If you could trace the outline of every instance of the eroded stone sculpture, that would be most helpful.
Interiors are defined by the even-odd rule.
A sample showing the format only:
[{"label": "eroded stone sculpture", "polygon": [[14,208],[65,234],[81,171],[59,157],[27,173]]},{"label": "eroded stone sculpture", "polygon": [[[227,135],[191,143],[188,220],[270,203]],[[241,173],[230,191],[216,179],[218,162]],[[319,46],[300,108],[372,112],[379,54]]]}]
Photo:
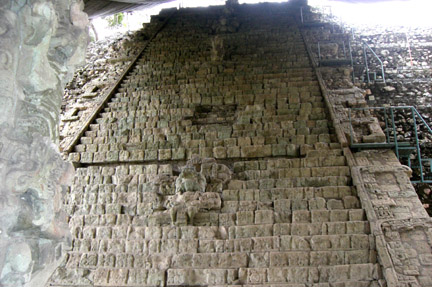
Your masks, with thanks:
[{"label": "eroded stone sculpture", "polygon": [[166,175],[156,177],[146,188],[148,192],[146,198],[149,202],[148,205],[151,210],[150,213],[162,215],[168,213],[172,224],[179,224],[183,219],[187,225],[193,225],[196,214],[200,212],[207,212],[221,209],[221,199],[220,194],[224,186],[231,178],[232,172],[228,167],[222,164],[218,164],[215,159],[211,158],[202,159],[198,157],[189,160],[182,170],[178,177]]},{"label": "eroded stone sculpture", "polygon": [[82,11],[83,5],[82,1],[68,0],[55,1],[50,0],[12,1],[7,0],[0,3],[0,104],[0,177],[2,184],[0,188],[0,286],[43,286],[62,256],[61,245],[67,241],[68,227],[62,209],[62,200],[73,171],[71,165],[63,161],[55,144],[58,140],[58,124],[63,86],[72,74],[74,66],[83,60],[87,37],[85,30],[87,23],[87,17]]}]

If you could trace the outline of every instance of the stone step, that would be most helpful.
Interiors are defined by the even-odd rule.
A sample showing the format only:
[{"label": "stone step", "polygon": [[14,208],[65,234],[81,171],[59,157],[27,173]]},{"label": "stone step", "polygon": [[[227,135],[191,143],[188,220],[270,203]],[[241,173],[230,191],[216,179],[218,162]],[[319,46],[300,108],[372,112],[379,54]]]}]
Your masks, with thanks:
[{"label": "stone step", "polygon": [[[193,122],[188,119],[184,119],[180,122],[174,122],[169,118],[165,118],[168,126],[160,128],[142,126],[144,119],[151,121],[155,117],[145,117],[141,118],[129,117],[124,118],[119,122],[113,118],[108,117],[99,119],[96,124],[90,124],[88,130],[92,136],[111,136],[118,135],[117,129],[123,129],[122,133],[125,133],[124,128],[128,130],[128,134],[132,136],[150,136],[154,135],[177,136],[180,134],[204,132],[201,127],[196,125],[197,118]],[[228,115],[224,118],[217,115],[206,114],[206,118],[201,118],[203,125],[208,121],[207,125],[213,130],[245,131],[254,130],[286,130],[291,132],[291,136],[297,134],[297,130],[306,128],[313,132],[315,130],[322,129],[322,133],[328,133],[330,124],[327,119],[318,120],[320,119],[299,120],[297,121],[287,120],[289,116],[284,115],[278,116],[268,116],[268,121],[255,120],[251,124],[249,119],[245,124],[238,123],[244,120],[235,119],[234,116]],[[226,126],[227,121],[233,122],[232,126]]]},{"label": "stone step", "polygon": [[[74,227],[71,232],[76,240],[83,240],[90,250],[101,250],[102,246],[96,247],[90,247],[91,244],[97,243],[100,239],[104,240],[103,244],[104,248],[109,248],[107,245],[111,239],[113,245],[109,249],[117,249],[120,245],[123,250],[129,241],[141,244],[147,244],[148,240],[155,240],[152,246],[157,246],[167,240],[185,240],[185,242],[193,240],[197,244],[203,240],[217,241],[218,240],[227,241],[224,246],[231,246],[230,244],[243,244],[245,238],[251,245],[253,237],[263,241],[267,241],[266,246],[280,240],[278,236],[289,236],[285,239],[293,238],[296,240],[317,236],[352,236],[357,235],[362,236],[366,234],[371,230],[367,221],[353,221],[342,222],[338,221],[330,222],[266,224],[243,226],[169,226],[145,226],[140,222],[135,226],[124,225],[122,226],[111,226],[107,225],[95,226]],[[230,240],[241,240],[236,243]],[[191,245],[197,248],[198,245]]]},{"label": "stone step", "polygon": [[[368,249],[365,242],[360,241],[366,239],[365,235],[369,230],[369,226],[367,222],[356,222],[342,223],[330,223],[321,226],[317,224],[310,226],[303,224],[280,224],[280,227],[273,226],[273,233],[280,233],[280,235],[274,235],[254,237],[249,237],[253,235],[267,235],[265,234],[257,234],[257,230],[252,228],[237,228],[231,227],[228,229],[229,233],[215,236],[212,238],[211,234],[206,234],[206,237],[199,239],[190,234],[184,234],[178,235],[187,239],[148,239],[147,237],[157,237],[157,233],[145,236],[143,227],[129,228],[130,234],[129,239],[107,238],[98,239],[82,238],[74,238],[72,246],[72,251],[80,253],[93,252],[109,253],[109,252],[145,254],[156,253],[174,254],[181,253],[209,253],[242,252],[295,251],[303,250],[305,248],[310,248],[310,242],[311,238],[315,238],[325,244],[331,245],[334,240],[335,235],[345,236],[345,243],[347,246],[352,243],[353,247],[365,246],[357,249]],[[238,236],[238,238],[228,239],[221,239],[222,236]],[[299,230],[289,230],[297,227],[302,228]],[[335,234],[321,234],[321,233],[333,232]],[[351,243],[348,242],[348,236],[351,236]],[[289,233],[301,234],[299,235],[289,235]],[[333,236],[325,238],[324,235]],[[112,231],[118,234],[120,231]],[[270,233],[268,228],[265,232]],[[372,245],[368,248],[372,249]]]},{"label": "stone step", "polygon": [[[273,96],[267,96],[266,101],[269,102],[278,103],[278,108],[258,106],[254,109],[247,110],[251,106],[246,106],[246,111],[238,110],[238,116],[242,119],[246,117],[250,120],[257,121],[257,119],[262,119],[268,122],[284,119],[279,116],[286,115],[293,115],[315,113],[324,114],[326,109],[321,97],[295,98],[277,98]],[[111,101],[103,108],[103,113],[124,113],[132,120],[136,120],[137,114],[141,117],[146,116],[166,116],[178,114],[185,114],[185,116],[192,116],[198,104],[185,105],[178,102],[177,98],[167,100],[164,104],[160,104],[159,101],[139,100],[134,97],[132,102],[123,101],[124,98],[114,98],[118,101]],[[219,102],[221,103],[213,105],[213,107],[222,109],[225,107],[232,108],[232,103]],[[230,97],[229,99],[235,103],[238,99]],[[229,98],[220,97],[220,101],[224,101]],[[289,101],[297,101],[297,103],[292,103]],[[292,122],[295,125],[299,122]],[[243,124],[250,123],[245,121]],[[210,110],[209,114],[213,113]]]},{"label": "stone step", "polygon": [[[254,115],[243,114],[239,114],[239,118],[235,118],[236,129],[247,129],[248,126],[260,123],[269,123],[283,121],[289,121],[289,124],[295,124],[299,122],[312,121],[326,120],[327,116],[321,102],[316,102],[310,110],[293,107],[289,108],[271,109],[262,110]],[[124,118],[130,120],[130,124],[145,119],[159,118],[169,121],[174,118],[177,119],[188,119],[194,115],[192,109],[193,108],[172,108],[177,113],[170,113],[167,108],[163,110],[149,109],[144,106],[143,109],[134,108],[124,105],[124,108],[118,110],[107,107],[99,115],[100,118],[113,118],[120,119]],[[233,100],[234,104],[238,104],[237,100]]]},{"label": "stone step", "polygon": [[[192,285],[193,286],[210,285],[225,286],[230,283],[240,287],[240,284],[249,284],[246,286],[270,286],[264,284],[278,284],[274,286],[310,286],[300,284],[328,284],[340,286],[338,282],[350,282],[349,286],[359,286],[380,279],[382,275],[378,264],[367,263],[361,264],[307,267],[238,268],[196,269],[189,268],[173,269],[165,269],[162,262],[158,269],[136,268],[117,268],[101,267],[96,269],[82,268],[60,268],[53,274],[51,287],[57,284],[61,286],[92,286],[184,286]],[[297,283],[301,285],[291,285]]]},{"label": "stone step", "polygon": [[[270,123],[264,124],[258,123],[248,126],[229,128],[227,126],[229,119],[225,118],[225,122],[221,119],[215,117],[215,122],[206,126],[209,128],[205,131],[195,125],[191,125],[190,120],[180,120],[175,123],[170,120],[166,120],[165,124],[159,123],[160,128],[154,127],[149,121],[145,124],[140,122],[133,123],[116,128],[112,127],[105,129],[97,129],[86,131],[81,142],[115,143],[118,142],[153,142],[166,141],[168,137],[172,139],[184,139],[188,144],[195,145],[196,148],[204,143],[209,146],[222,146],[226,143],[220,141],[222,140],[229,139],[229,144],[236,144],[241,141],[246,146],[268,144],[288,144],[292,143],[313,145],[320,142],[325,143],[332,142],[334,137],[329,132],[329,127],[320,127],[318,123],[316,127],[300,129],[281,127],[276,124]],[[155,134],[150,134],[153,129]],[[205,139],[206,134],[209,138]],[[213,145],[212,140],[215,142]]]},{"label": "stone step", "polygon": [[301,200],[305,199],[307,200],[316,198],[333,199],[340,199],[346,196],[355,195],[355,188],[348,186],[327,186],[323,187],[308,187],[286,188],[260,189],[229,189],[223,190],[222,195],[223,200],[230,201],[249,201],[266,202],[280,200]]},{"label": "stone step", "polygon": [[[274,79],[283,79],[286,81],[290,81],[292,76],[296,80],[302,80],[317,81],[313,74],[311,77],[309,72],[297,72],[297,70],[308,69],[307,65],[305,65],[305,61],[302,59],[296,63],[295,61],[287,61],[287,63],[281,64],[279,58],[278,62],[268,59],[270,63],[253,64],[255,63],[247,63],[239,61],[233,68],[228,68],[223,70],[218,74],[212,73],[209,69],[201,70],[201,74],[195,74],[190,82],[195,82],[202,83],[206,76],[209,75],[210,80],[233,83],[231,79],[242,79],[245,81],[252,82],[255,80],[261,81],[273,74]],[[161,65],[171,63],[163,61],[158,62],[151,61],[149,65],[141,65],[135,66],[132,72],[130,73],[131,81],[138,79],[142,81],[146,81],[163,80],[163,77],[168,77],[172,79],[182,80],[193,73],[191,69],[186,70],[177,70],[179,75],[175,75],[174,72],[167,74],[163,71]],[[256,70],[252,77],[245,78],[245,70],[254,69]],[[198,63],[191,63],[190,67],[197,69],[201,69]],[[155,74],[151,76],[148,74],[155,70]],[[177,81],[173,81],[172,84],[181,84]],[[248,61],[246,58],[244,61]]]},{"label": "stone step", "polygon": [[[309,81],[316,80],[316,76],[314,72],[309,68],[302,69],[291,69],[281,73],[274,72],[270,73],[252,74],[246,74],[234,76],[235,82],[233,83],[237,83],[245,81],[250,82],[262,81],[266,81],[269,83],[279,83],[281,79],[284,82]],[[126,80],[123,82],[130,82],[139,81],[145,79],[147,80],[152,78],[147,73],[155,71],[159,68],[155,65],[142,62],[137,64],[136,69],[130,74],[126,76]],[[227,81],[226,76],[219,74],[209,74],[209,80],[214,80]],[[171,77],[169,76],[175,77],[172,72],[168,72],[166,76]],[[184,69],[184,65],[177,64],[179,65],[178,69]],[[174,63],[173,69],[177,68],[175,63]]]},{"label": "stone step", "polygon": [[[306,209],[294,210],[287,208],[274,208],[281,211],[265,210],[248,211],[246,210],[234,212],[235,209],[240,209],[237,201],[235,205],[226,204],[222,209],[221,213],[217,212],[199,212],[195,214],[193,224],[197,226],[243,226],[282,223],[295,223],[343,221],[349,221],[351,217],[355,221],[360,220],[364,220],[364,211],[361,209],[341,209],[342,201],[332,202],[337,200],[331,199],[328,208],[334,208],[333,203],[337,209],[332,210],[320,209],[310,211]],[[168,225],[171,224],[171,217],[168,211],[156,212],[148,216],[148,226]],[[177,224],[182,224],[187,225],[187,219],[185,213],[177,213]],[[306,207],[308,203],[301,202],[295,202],[295,208]],[[354,197],[354,203],[359,205],[358,199]]]},{"label": "stone step", "polygon": [[305,149],[299,152],[301,153],[299,154],[304,155],[304,153],[306,157],[321,157],[324,152],[329,156],[341,156],[343,155],[343,151],[342,149],[338,149],[324,150],[326,149],[318,150],[310,149],[312,150],[305,150]]},{"label": "stone step", "polygon": [[325,177],[303,177],[284,179],[271,179],[251,180],[247,181],[235,180],[231,180],[228,185],[228,189],[233,189],[237,190],[244,189],[263,189],[284,188],[307,187],[314,187],[337,186],[350,186],[351,178],[347,176],[327,176]]},{"label": "stone step", "polygon": [[347,166],[319,166],[321,167],[285,168],[280,168],[268,170],[249,170],[237,173],[236,175],[238,179],[243,180],[257,180],[266,178],[269,179],[292,178],[305,177],[315,177],[338,176],[350,176],[350,168]]},{"label": "stone step", "polygon": [[315,197],[311,199],[279,199],[272,201],[246,201],[248,200],[231,201],[224,199],[223,202],[221,212],[226,213],[241,211],[257,211],[261,210],[266,212],[274,210],[275,213],[301,210],[320,211],[324,214],[325,211],[347,209],[356,209],[361,207],[359,199],[355,196],[346,196],[340,199],[327,199],[320,197]]},{"label": "stone step", "polygon": [[328,155],[324,153],[319,157],[295,158],[288,159],[284,158],[273,160],[255,160],[235,162],[233,169],[235,173],[240,173],[246,171],[258,171],[277,170],[281,170],[295,168],[304,168],[327,167],[341,167],[346,166],[346,158],[343,156],[338,156]]},{"label": "stone step", "polygon": [[[325,119],[319,119],[299,120],[295,122],[291,120],[286,120],[288,116],[274,116],[280,119],[271,119],[273,116],[269,116],[268,121],[254,120],[251,124],[249,119],[246,124],[240,124],[244,119],[240,120],[236,119],[232,115],[228,115],[224,118],[217,115],[206,114],[206,117],[201,119],[202,124],[209,126],[212,131],[225,130],[234,131],[265,130],[270,129],[274,131],[278,131],[282,130],[290,132],[290,135],[311,134],[329,134],[330,123]],[[109,123],[108,117],[106,123],[91,124],[87,132],[86,136],[96,137],[99,136],[119,136],[121,131],[121,136],[130,135],[146,135],[151,136],[154,131],[158,135],[177,135],[180,133],[201,133],[205,132],[201,126],[197,126],[198,118],[191,121],[189,116],[186,117],[186,112],[180,117],[182,125],[172,120],[172,116],[166,118],[162,117],[158,118],[167,122],[165,128],[144,127],[140,127],[142,122],[141,119],[128,117],[124,118],[119,123],[116,119],[114,123]],[[150,121],[157,117],[143,117]],[[227,126],[226,122],[233,122],[232,126]]]},{"label": "stone step", "polygon": [[[79,145],[74,149],[79,152],[99,152],[121,150],[125,151],[144,150],[154,151],[160,149],[164,149],[187,148],[188,150],[199,149],[217,148],[221,151],[236,148],[239,152],[241,148],[245,148],[244,152],[249,153],[253,152],[258,148],[270,149],[268,152],[275,155],[302,156],[309,155],[311,157],[321,157],[325,154],[327,150],[320,150],[322,154],[310,152],[310,147],[314,144],[333,141],[333,137],[327,134],[313,135],[290,135],[288,131],[278,130],[273,129],[274,134],[278,134],[281,136],[267,136],[268,132],[253,131],[240,138],[232,137],[230,131],[221,129],[221,132],[216,132],[180,134],[168,134],[142,135],[126,130],[122,136],[120,130],[114,134],[110,132],[101,132],[99,136],[94,137],[90,136],[82,137]],[[342,150],[330,150],[328,156],[342,156]],[[206,135],[213,139],[205,139]],[[191,140],[192,137],[197,139]],[[88,131],[86,135],[90,135]]]},{"label": "stone step", "polygon": [[[171,72],[165,76],[163,74],[158,76],[161,78],[155,79],[154,75],[150,76],[143,74],[135,74],[133,78],[122,82],[120,85],[119,91],[124,91],[125,89],[146,88],[156,87],[164,84],[168,84],[175,85],[178,81],[178,77],[174,76]],[[287,87],[308,87],[318,85],[318,82],[313,78],[303,78],[299,79],[285,78],[280,78],[279,79],[277,75],[272,81],[272,82],[261,80],[261,88],[278,87],[276,88]],[[246,85],[256,85],[258,80],[235,80],[233,75],[231,82],[224,79],[224,86],[230,86],[234,89],[238,89],[241,90],[242,86],[239,84]],[[211,74],[207,74],[206,78],[210,84],[212,80],[217,81],[219,80]]]},{"label": "stone step", "polygon": [[[223,67],[222,65],[215,65],[205,68],[211,84],[213,80],[225,81],[229,81],[233,78],[240,81],[262,81],[267,80],[268,83],[278,82],[280,80],[292,82],[302,80],[316,80],[316,76],[310,68],[303,68],[291,69],[281,72],[275,71],[247,74],[235,75],[236,71],[239,72],[243,69],[251,66],[251,63],[244,63],[248,60],[243,61],[239,60],[234,65],[234,62],[227,62],[227,66],[231,65],[231,67]],[[125,81],[138,81],[143,79],[148,80],[152,80],[152,76],[156,76],[158,79],[161,75],[171,78],[175,78],[179,79],[184,78],[186,74],[190,74],[195,69],[201,69],[199,63],[193,62],[186,68],[181,64],[162,61],[157,62],[149,60],[141,59],[138,62],[134,70],[127,76]],[[229,78],[223,77],[228,74],[223,72],[231,68],[233,69],[233,73],[231,73]],[[279,63],[272,62],[270,58],[268,65],[264,64],[260,67],[272,66]],[[169,70],[163,67],[165,65],[172,65]],[[195,76],[199,79],[199,74]],[[177,74],[173,71],[178,71]]]},{"label": "stone step", "polygon": [[239,281],[245,284],[282,283],[321,283],[344,282],[371,281],[381,278],[378,264],[367,264],[338,265],[334,266],[304,267],[266,268],[240,268],[237,274],[235,274],[237,270],[229,269],[167,269],[167,285],[176,285],[215,284],[231,284]]},{"label": "stone step", "polygon": [[[69,154],[69,160],[73,162],[90,163],[99,163],[120,162],[180,160],[191,159],[195,154],[205,158],[212,157],[217,159],[236,158],[266,158],[283,156],[296,157],[302,154],[301,144],[275,144],[253,145],[248,146],[236,145],[227,147],[221,146],[213,147],[209,146],[189,148],[180,145],[175,148],[165,146],[159,149],[150,148],[146,148],[147,142],[128,142],[129,137],[117,137],[118,143],[117,149],[111,148],[111,145],[105,147],[102,139],[96,137],[98,144],[91,144],[95,141],[91,136],[81,138],[81,144],[77,146],[78,151]],[[292,185],[287,186],[283,182],[281,187],[312,186],[348,185],[350,181],[342,176],[327,176],[325,177],[300,177],[295,179]],[[321,134],[317,136],[312,135],[304,137],[292,137],[300,141],[302,140],[312,144],[324,141],[328,142],[332,141],[330,135]],[[323,150],[310,150],[305,152],[307,157],[322,157]],[[333,156],[340,156],[343,154],[342,150],[330,150],[325,152]],[[126,150],[127,144],[133,144],[133,150]],[[159,141],[150,145],[158,145]],[[159,143],[167,144],[166,140]],[[116,139],[112,136],[111,140]]]},{"label": "stone step", "polygon": [[88,252],[82,253],[78,252],[68,252],[67,259],[67,268],[97,268],[103,262],[111,262],[113,268],[136,268],[157,269],[162,263],[167,268],[198,268],[196,269],[208,268],[271,268],[308,266],[313,267],[370,263],[376,263],[376,252],[367,248],[361,248],[357,250],[343,251],[312,251],[308,252],[300,251],[278,252],[280,251],[254,252],[236,252],[232,253],[228,252],[222,253],[173,253],[175,252],[146,254],[134,253]]},{"label": "stone step", "polygon": [[[352,191],[351,187],[326,187],[322,188],[298,188],[266,190],[262,191],[258,190],[224,190],[222,193],[222,211],[227,212],[248,211],[267,210],[279,212],[302,210],[318,211],[333,210],[355,209],[360,208],[360,203],[357,196],[351,195]],[[122,187],[123,191],[114,184],[95,185],[93,184],[80,189],[84,194],[75,194],[66,201],[66,205],[76,205],[84,210],[80,211],[84,214],[94,214],[98,215],[116,213],[130,214],[141,213],[141,204],[144,211],[148,199],[152,197],[153,193],[147,193],[141,194],[141,188],[137,186],[129,186],[129,192],[124,192],[125,187]],[[78,214],[77,210],[74,214]],[[322,197],[318,195],[327,196]]]},{"label": "stone step", "polygon": [[[217,106],[230,105],[241,100],[245,96],[225,95],[218,98],[212,97],[210,100],[208,95],[185,95],[181,98],[178,96],[173,96],[167,93],[171,90],[167,87],[165,93],[161,90],[159,94],[152,95],[153,91],[137,91],[130,93],[124,93],[118,92],[104,108],[114,108],[119,109],[124,107],[128,107],[132,109],[157,108],[194,108],[200,105],[206,105],[204,101],[211,100]],[[259,104],[272,102],[277,104],[277,108],[268,106],[266,107],[265,111],[280,111],[285,112],[290,109],[297,109],[299,105],[309,103],[315,108],[324,108],[325,104],[321,95],[319,92],[301,91],[295,87],[290,87],[284,88],[273,88],[281,92],[284,90],[287,95],[283,97],[257,91],[254,93],[255,103]],[[185,87],[185,89],[192,92],[192,88]],[[246,106],[247,102],[241,105]],[[218,104],[214,101],[219,100]]]},{"label": "stone step", "polygon": [[[288,79],[277,78],[280,74],[289,69],[284,67],[275,71],[276,79],[272,80],[265,79],[249,80],[241,80],[245,72],[237,69],[233,68],[231,74],[222,74],[223,79],[219,79],[205,71],[201,73],[201,76],[195,76],[189,79],[185,73],[174,76],[169,76],[159,75],[148,78],[143,74],[136,74],[136,77],[143,78],[137,83],[130,82],[119,88],[116,92],[140,92],[144,91],[148,93],[155,93],[155,89],[163,92],[172,89],[180,90],[189,89],[187,90],[203,91],[207,90],[207,93],[202,96],[209,97],[208,91],[217,90],[217,85],[224,84],[222,89],[234,91],[254,91],[259,93],[265,90],[270,91],[274,89],[286,89],[290,91],[302,91],[319,92],[320,90],[317,79],[308,79],[292,81]],[[271,67],[265,70],[271,70]]]}]

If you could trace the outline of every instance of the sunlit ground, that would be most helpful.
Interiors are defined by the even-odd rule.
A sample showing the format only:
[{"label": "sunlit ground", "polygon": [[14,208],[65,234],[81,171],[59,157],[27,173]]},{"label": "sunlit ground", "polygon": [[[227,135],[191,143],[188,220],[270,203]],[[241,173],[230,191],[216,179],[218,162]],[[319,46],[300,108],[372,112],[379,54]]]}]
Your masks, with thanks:
[{"label": "sunlit ground", "polygon": [[[374,25],[387,26],[419,27],[423,26],[432,27],[432,0],[378,1],[379,2],[364,0],[350,0],[357,3],[348,3],[335,0],[308,0],[310,6],[320,8],[336,17],[341,22],[354,27]],[[114,28],[108,27],[108,22],[102,18],[94,19],[92,22],[98,34],[99,40],[116,33],[123,33],[127,31],[133,31],[142,28],[143,23],[150,23],[150,16],[158,14],[163,9],[167,8],[198,7],[218,5],[224,5],[225,0],[178,0],[156,6],[149,9],[125,13],[125,17],[121,26]],[[267,1],[257,0],[239,0],[239,4],[248,3],[271,2],[285,2],[274,0]]]},{"label": "sunlit ground", "polygon": [[330,7],[332,14],[343,22],[352,26],[370,25],[391,26],[418,27],[425,26],[432,27],[432,19],[431,15],[432,9],[432,0],[426,0],[382,1],[353,0],[353,2],[359,2],[354,4],[350,3],[345,3],[340,1],[322,0],[309,0],[309,5],[313,6]]}]

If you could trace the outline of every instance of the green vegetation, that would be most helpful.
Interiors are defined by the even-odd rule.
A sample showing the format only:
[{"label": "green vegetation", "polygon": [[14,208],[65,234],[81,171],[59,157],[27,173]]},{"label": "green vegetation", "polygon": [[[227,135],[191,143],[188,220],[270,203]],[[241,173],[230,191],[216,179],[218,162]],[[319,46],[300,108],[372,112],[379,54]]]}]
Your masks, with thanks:
[{"label": "green vegetation", "polygon": [[105,18],[108,22],[108,26],[111,27],[117,27],[122,25],[122,22],[124,18],[124,13],[118,13],[113,15]]}]

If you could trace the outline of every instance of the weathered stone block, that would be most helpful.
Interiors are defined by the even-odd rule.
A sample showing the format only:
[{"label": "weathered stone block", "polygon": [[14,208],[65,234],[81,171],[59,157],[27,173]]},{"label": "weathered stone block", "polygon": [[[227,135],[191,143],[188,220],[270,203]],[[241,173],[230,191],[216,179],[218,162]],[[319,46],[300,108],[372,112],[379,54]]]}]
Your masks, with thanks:
[{"label": "weathered stone block", "polygon": [[272,155],[275,156],[285,156],[287,152],[286,147],[285,145],[277,145],[273,144],[272,146],[271,144],[272,150]]},{"label": "weathered stone block", "polygon": [[343,201],[341,200],[333,199],[329,199],[327,202],[327,209],[332,210],[340,210],[344,209]]},{"label": "weathered stone block", "polygon": [[119,161],[119,152],[117,151],[108,151],[106,154],[106,160],[109,162],[114,162]]},{"label": "weathered stone block", "polygon": [[247,283],[256,284],[262,283],[266,282],[267,276],[267,269],[261,268],[250,268],[248,269],[247,270]]},{"label": "weathered stone block", "polygon": [[328,222],[330,217],[330,212],[327,210],[312,210],[311,213],[311,221],[312,223],[321,222]]},{"label": "weathered stone block", "polygon": [[254,223],[254,212],[252,211],[240,211],[236,213],[237,225],[249,225]]},{"label": "weathered stone block", "polygon": [[122,161],[129,161],[130,153],[129,151],[121,150],[119,153],[119,160]]},{"label": "weathered stone block", "polygon": [[88,152],[85,152],[81,153],[80,161],[83,163],[92,163],[93,161],[93,153]]},{"label": "weathered stone block", "polygon": [[365,211],[362,209],[352,209],[354,210],[349,210],[349,220],[352,221],[361,221],[365,220]]},{"label": "weathered stone block", "polygon": [[345,196],[343,199],[343,204],[346,209],[355,209],[360,208],[360,203],[358,198],[354,196]]},{"label": "weathered stone block", "polygon": [[274,222],[274,212],[271,210],[259,210],[255,212],[255,224],[273,224]]},{"label": "weathered stone block", "polygon": [[250,158],[259,157],[268,157],[272,155],[271,146],[269,145],[263,145],[259,146],[241,146],[241,156],[244,157]]},{"label": "weathered stone block", "polygon": [[181,160],[185,159],[185,157],[186,153],[184,148],[178,148],[176,149],[172,149],[171,154],[172,152],[172,159],[175,160]]},{"label": "weathered stone block", "polygon": [[145,160],[149,160],[149,161],[153,160],[157,160],[158,156],[158,150],[154,150],[146,149],[145,152],[145,157],[144,155]]},{"label": "weathered stone block", "polygon": [[213,156],[217,159],[223,159],[227,157],[227,149],[224,147],[217,147],[213,148]]},{"label": "weathered stone block", "polygon": [[158,152],[158,160],[162,161],[166,160],[170,160],[172,156],[171,151],[171,149],[159,149]]}]

